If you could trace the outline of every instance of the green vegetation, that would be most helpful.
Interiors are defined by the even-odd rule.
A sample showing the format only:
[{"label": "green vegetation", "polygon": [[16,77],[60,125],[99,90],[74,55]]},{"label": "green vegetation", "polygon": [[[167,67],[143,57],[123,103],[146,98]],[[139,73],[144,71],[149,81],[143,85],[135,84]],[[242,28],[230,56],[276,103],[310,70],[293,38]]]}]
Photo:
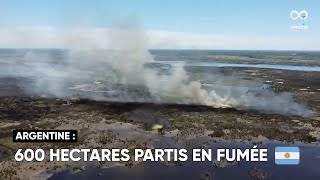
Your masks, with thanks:
[{"label": "green vegetation", "polygon": [[320,51],[278,51],[256,50],[151,50],[150,52],[153,54],[155,59],[159,61],[211,61],[223,63],[230,63],[253,64],[270,64],[293,65],[318,66],[320,66]]},{"label": "green vegetation", "polygon": [[240,56],[220,55],[209,55],[203,58],[207,60],[212,60],[216,62],[226,63],[230,63],[251,64],[274,64],[291,65],[295,65],[316,66],[320,66],[320,57],[314,57],[294,56],[287,56],[267,55],[248,55]]}]

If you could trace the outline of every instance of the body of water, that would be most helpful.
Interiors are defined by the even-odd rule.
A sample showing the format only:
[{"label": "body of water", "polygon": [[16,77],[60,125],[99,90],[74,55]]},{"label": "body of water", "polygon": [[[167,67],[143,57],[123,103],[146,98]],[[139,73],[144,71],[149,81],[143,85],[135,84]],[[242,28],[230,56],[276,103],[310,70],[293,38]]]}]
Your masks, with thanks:
[{"label": "body of water", "polygon": [[320,71],[320,66],[304,66],[286,65],[266,64],[243,64],[227,63],[207,62],[201,61],[197,62],[183,61],[157,61],[158,63],[169,64],[170,64],[174,66],[192,66],[211,67],[236,67],[255,68],[259,68],[276,69],[287,70],[306,71]]},{"label": "body of water", "polygon": [[[228,164],[223,167],[218,167],[213,165],[213,162],[192,162],[189,154],[188,161],[178,165],[172,164],[168,165],[158,162],[145,162],[137,164],[132,167],[128,167],[120,166],[102,169],[90,166],[85,170],[77,173],[72,173],[67,171],[58,173],[53,175],[49,180],[84,179],[90,179],[94,180],[99,179],[151,179],[155,180],[170,179],[200,179],[204,176],[210,176],[211,179],[251,179],[251,176],[256,172],[260,172],[267,179],[320,179],[319,162],[320,164],[320,146],[303,144],[299,145],[289,145],[292,146],[300,146],[300,165],[275,165],[274,152],[276,146],[288,146],[288,144],[269,142],[258,145],[258,148],[268,148],[268,162],[244,162]],[[230,142],[228,143],[215,143],[211,145],[214,158],[216,153],[216,148],[237,148],[244,149],[253,147],[253,144],[235,143]],[[191,148],[187,151],[190,152]]]}]

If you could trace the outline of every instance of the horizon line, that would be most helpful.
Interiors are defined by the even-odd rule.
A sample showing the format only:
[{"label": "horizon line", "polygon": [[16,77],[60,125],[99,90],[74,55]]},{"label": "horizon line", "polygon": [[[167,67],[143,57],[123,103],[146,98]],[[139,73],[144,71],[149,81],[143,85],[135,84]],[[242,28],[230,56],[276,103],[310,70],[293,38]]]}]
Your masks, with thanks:
[{"label": "horizon line", "polygon": [[[306,50],[288,49],[216,49],[194,48],[196,49],[188,48],[146,48],[146,50],[157,51],[165,50],[172,51],[267,51],[287,51],[287,52],[291,51],[310,52],[320,52],[320,50]],[[91,49],[89,48],[36,48],[38,47],[32,48],[25,48],[21,47],[13,48],[7,47],[9,48],[1,47],[0,46],[0,50],[61,50],[80,49]],[[100,48],[107,50],[112,48]]]}]

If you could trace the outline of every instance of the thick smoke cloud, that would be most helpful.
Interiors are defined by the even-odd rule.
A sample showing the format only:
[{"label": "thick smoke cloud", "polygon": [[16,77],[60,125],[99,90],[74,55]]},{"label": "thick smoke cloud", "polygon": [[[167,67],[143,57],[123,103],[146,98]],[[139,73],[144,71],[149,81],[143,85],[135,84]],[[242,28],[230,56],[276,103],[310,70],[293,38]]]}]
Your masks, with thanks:
[{"label": "thick smoke cloud", "polygon": [[[248,95],[249,87],[237,86],[237,84],[231,86],[224,84],[224,77],[211,75],[212,79],[216,79],[215,83],[205,87],[201,80],[191,80],[192,78],[183,67],[176,67],[169,70],[171,72],[159,73],[159,69],[145,66],[155,62],[152,56],[147,49],[147,43],[148,39],[140,29],[136,28],[129,28],[127,29],[113,29],[103,32],[98,42],[95,38],[90,38],[90,35],[83,35],[82,31],[71,32],[60,36],[55,37],[65,44],[83,44],[85,48],[77,49],[69,49],[65,51],[57,51],[51,50],[50,52],[32,51],[26,51],[19,55],[15,54],[15,59],[10,59],[1,58],[0,77],[19,77],[31,79],[32,83],[22,86],[27,94],[39,96],[48,96],[60,98],[66,98],[79,97],[102,101],[148,102],[165,103],[198,104],[210,106],[218,108],[225,108],[229,107],[239,109],[250,110],[254,110],[266,113],[273,113],[285,115],[311,116],[312,112],[303,104],[296,103],[290,93],[283,93],[277,94],[272,91],[265,91],[259,92],[259,96],[255,95]],[[236,81],[237,77],[233,77]]]}]

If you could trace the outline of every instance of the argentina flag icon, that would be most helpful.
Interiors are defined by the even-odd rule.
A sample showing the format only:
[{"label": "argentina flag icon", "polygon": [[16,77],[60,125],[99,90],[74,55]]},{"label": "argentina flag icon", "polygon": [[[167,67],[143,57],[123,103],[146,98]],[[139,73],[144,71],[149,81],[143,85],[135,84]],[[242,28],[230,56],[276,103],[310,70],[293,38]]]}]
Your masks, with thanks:
[{"label": "argentina flag icon", "polygon": [[295,165],[299,164],[300,160],[300,148],[298,147],[293,147],[287,146],[289,147],[276,147],[275,150],[275,163],[278,165]]}]

